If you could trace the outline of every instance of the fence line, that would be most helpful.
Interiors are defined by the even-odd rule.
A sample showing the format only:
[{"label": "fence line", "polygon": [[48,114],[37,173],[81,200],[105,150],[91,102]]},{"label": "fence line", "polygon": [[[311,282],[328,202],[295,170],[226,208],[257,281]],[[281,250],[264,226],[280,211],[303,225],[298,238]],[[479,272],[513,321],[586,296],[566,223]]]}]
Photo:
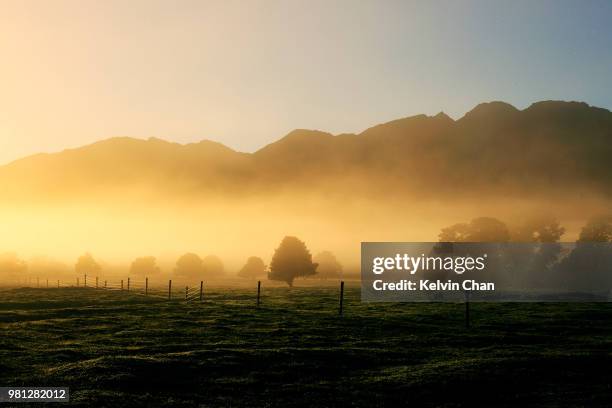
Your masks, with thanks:
[{"label": "fence line", "polygon": [[[149,278],[145,276],[144,280],[134,281],[130,276],[126,280],[112,281],[105,280],[102,282],[97,275],[94,278],[95,282],[92,286],[91,276],[88,284],[87,275],[84,275],[81,282],[80,277],[76,277],[76,287],[89,288],[93,290],[126,292],[126,294],[144,296],[159,299],[174,300],[178,302],[193,303],[201,303],[205,300],[204,291],[204,281],[190,285],[188,284],[183,288],[173,292],[172,279],[168,280],[167,291],[163,286],[151,287],[149,283]],[[344,301],[344,281],[340,281],[338,313],[342,317],[345,308]],[[60,280],[56,280],[56,286],[50,286],[49,278],[46,278],[46,288],[69,288],[74,286]],[[254,305],[259,308],[261,304],[261,294],[262,284],[258,280]],[[469,307],[466,301],[466,325],[469,325]],[[38,277],[36,279],[36,287],[40,287],[40,281]],[[28,286],[32,283],[29,276],[26,281]]]},{"label": "fence line", "polygon": [[182,300],[186,302],[200,301],[204,300],[203,294],[204,284],[201,280],[198,285],[186,285],[185,288],[178,291],[173,291],[172,284],[172,280],[168,281],[168,290],[163,290],[161,286],[153,287],[149,286],[149,278],[145,276],[144,280],[135,280],[130,277],[112,282],[105,279],[103,287],[99,285],[100,279],[96,277],[98,284],[95,288],[97,289],[111,291],[121,291],[136,295],[161,299],[176,300]]}]

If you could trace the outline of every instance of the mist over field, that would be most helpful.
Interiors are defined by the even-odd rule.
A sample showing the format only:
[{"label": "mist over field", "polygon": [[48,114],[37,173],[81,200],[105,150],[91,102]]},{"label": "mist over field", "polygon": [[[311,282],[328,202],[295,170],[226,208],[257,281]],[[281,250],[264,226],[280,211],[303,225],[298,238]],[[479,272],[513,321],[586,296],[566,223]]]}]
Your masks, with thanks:
[{"label": "mist over field", "polygon": [[612,197],[612,113],[580,102],[539,102],[522,111],[502,102],[481,104],[456,121],[442,113],[431,117],[420,115],[377,125],[359,134],[332,135],[321,131],[297,130],[254,153],[240,153],[211,141],[182,145],[158,139],[113,138],[59,153],[34,155],[0,167],[0,187],[3,192],[0,215],[4,233],[0,235],[0,252],[10,251],[29,261],[48,257],[57,269],[72,268],[77,257],[87,251],[106,264],[108,270],[126,268],[136,256],[156,256],[163,272],[170,273],[178,256],[187,252],[221,257],[228,275],[233,275],[250,256],[259,256],[267,263],[284,235],[293,235],[303,239],[312,253],[331,250],[350,272],[358,267],[360,241],[436,241],[441,228],[480,216],[497,217],[510,226],[543,214],[556,217],[567,231],[561,240],[573,241],[588,218],[610,212]]}]

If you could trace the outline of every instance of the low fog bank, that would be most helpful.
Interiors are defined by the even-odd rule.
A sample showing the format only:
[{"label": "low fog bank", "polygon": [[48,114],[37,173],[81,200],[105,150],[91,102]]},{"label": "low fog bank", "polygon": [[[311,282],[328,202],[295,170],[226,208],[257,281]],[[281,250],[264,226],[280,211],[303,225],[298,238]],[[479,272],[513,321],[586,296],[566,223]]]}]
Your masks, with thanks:
[{"label": "low fog bank", "polygon": [[[571,194],[546,198],[490,196],[484,194],[477,199],[458,196],[454,199],[433,199],[429,197],[391,194],[359,199],[346,195],[281,193],[269,196],[261,195],[243,199],[215,199],[204,197],[195,200],[129,196],[117,197],[98,203],[45,204],[38,202],[18,206],[4,205],[0,212],[0,221],[4,227],[0,239],[0,253],[13,253],[28,264],[27,275],[74,280],[76,259],[86,253],[91,253],[101,267],[100,276],[127,277],[133,260],[140,257],[155,257],[159,270],[159,279],[172,277],[178,257],[191,252],[203,258],[213,255],[222,262],[224,272],[219,279],[231,285],[241,285],[237,275],[249,257],[260,257],[267,266],[284,236],[295,236],[304,241],[313,256],[325,251],[331,252],[343,266],[344,275],[358,277],[360,242],[365,241],[437,241],[442,228],[479,217],[495,217],[511,227],[531,218],[544,215],[556,218],[566,230],[560,241],[575,241],[581,229],[589,218],[605,214],[611,207],[608,199],[593,195]],[[0,271],[3,277],[7,279],[7,271]]]}]

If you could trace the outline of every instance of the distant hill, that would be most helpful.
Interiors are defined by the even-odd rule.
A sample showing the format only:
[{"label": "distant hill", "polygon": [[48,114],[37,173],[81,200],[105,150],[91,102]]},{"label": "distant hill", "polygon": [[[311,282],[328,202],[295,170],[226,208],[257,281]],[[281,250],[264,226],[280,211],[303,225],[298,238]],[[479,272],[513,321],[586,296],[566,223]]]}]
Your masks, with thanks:
[{"label": "distant hill", "polygon": [[511,195],[585,190],[602,195],[612,194],[612,112],[577,102],[544,101],[536,103],[522,111],[502,102],[481,103],[456,122],[443,113],[433,116],[417,115],[374,126],[358,134],[332,135],[321,131],[297,130],[251,154],[237,152],[212,141],[182,145],[157,139],[113,138],[59,153],[34,155],[0,167],[0,185],[8,200],[42,196],[60,199],[92,196],[111,191],[140,191],[191,195],[198,194],[232,196],[280,191],[302,191],[308,193],[334,193],[353,196],[370,196],[381,193],[447,197],[454,194],[505,193]]}]

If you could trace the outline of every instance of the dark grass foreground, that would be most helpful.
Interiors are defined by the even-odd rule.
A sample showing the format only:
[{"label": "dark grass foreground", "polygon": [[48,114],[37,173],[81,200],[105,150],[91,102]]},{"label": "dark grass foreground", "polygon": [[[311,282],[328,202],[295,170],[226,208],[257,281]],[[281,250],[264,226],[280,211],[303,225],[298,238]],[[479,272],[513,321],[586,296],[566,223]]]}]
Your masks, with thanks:
[{"label": "dark grass foreground", "polygon": [[265,289],[261,309],[255,309],[254,291],[238,290],[209,293],[204,305],[148,299],[140,296],[90,289],[19,289],[0,292],[0,385],[70,386],[72,405],[117,407],[138,406],[323,406],[564,407],[600,407],[612,406],[612,304],[472,304],[472,329],[464,329],[462,304],[361,304],[357,288],[347,288],[344,318],[337,317],[337,289]]}]

